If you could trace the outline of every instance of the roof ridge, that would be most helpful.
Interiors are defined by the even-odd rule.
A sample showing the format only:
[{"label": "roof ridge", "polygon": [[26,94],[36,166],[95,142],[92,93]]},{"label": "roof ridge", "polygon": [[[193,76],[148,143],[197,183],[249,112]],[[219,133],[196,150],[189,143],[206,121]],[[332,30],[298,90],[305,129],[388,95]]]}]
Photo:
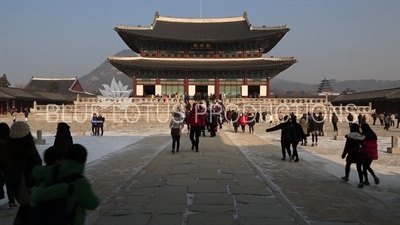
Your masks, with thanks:
[{"label": "roof ridge", "polygon": [[48,81],[53,80],[53,81],[58,80],[62,81],[69,80],[77,80],[77,77],[69,78],[54,78],[38,77],[34,77],[32,76],[31,80],[39,80],[43,81],[50,80]]},{"label": "roof ridge", "polygon": [[297,61],[294,56],[282,57],[270,57],[250,58],[152,58],[137,56],[112,56],[112,55],[108,57],[106,61],[113,60],[127,60],[125,61],[134,60],[154,60],[169,61],[167,60],[174,61],[208,61],[206,60],[215,61],[247,61],[256,60],[277,61],[286,61],[295,60]]}]

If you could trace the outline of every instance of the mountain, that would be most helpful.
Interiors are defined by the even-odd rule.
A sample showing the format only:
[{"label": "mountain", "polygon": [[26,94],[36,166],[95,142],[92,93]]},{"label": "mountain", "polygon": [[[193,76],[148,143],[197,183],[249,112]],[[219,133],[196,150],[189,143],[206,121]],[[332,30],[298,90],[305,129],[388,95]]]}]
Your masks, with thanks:
[{"label": "mountain", "polygon": [[[78,79],[85,90],[91,92],[98,92],[101,87],[103,90],[103,84],[111,85],[112,78],[115,77],[116,81],[120,81],[124,85],[129,85],[129,89],[132,89],[132,79],[118,70],[109,63],[104,61],[101,65],[88,74]],[[400,86],[400,82],[385,80],[376,80],[372,79],[368,80],[355,80],[339,81],[335,79],[329,80],[334,92],[341,92],[348,88],[352,88],[358,92],[375,90],[393,88]],[[271,86],[274,93],[290,91],[295,91],[316,92],[319,86],[320,81],[314,84],[309,84],[289,81],[278,77],[271,80]],[[123,50],[114,55],[119,56],[138,56],[132,50]]]},{"label": "mountain", "polygon": [[[118,82],[119,80],[124,85],[129,85],[129,89],[132,89],[133,84],[132,79],[123,73],[118,70],[108,62],[104,62],[88,74],[81,77],[79,80],[85,91],[92,92],[99,92],[99,88],[103,89],[103,84],[110,85],[113,78]],[[119,52],[114,56],[137,56],[136,53],[130,50],[124,50]]]}]

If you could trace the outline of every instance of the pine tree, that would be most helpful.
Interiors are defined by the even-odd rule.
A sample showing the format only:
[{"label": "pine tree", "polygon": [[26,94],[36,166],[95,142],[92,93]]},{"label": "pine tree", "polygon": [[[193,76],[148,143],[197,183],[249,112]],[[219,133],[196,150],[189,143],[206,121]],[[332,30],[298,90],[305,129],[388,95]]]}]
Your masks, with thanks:
[{"label": "pine tree", "polygon": [[7,78],[6,74],[3,74],[2,78],[1,76],[0,79],[0,87],[9,87],[11,85]]}]

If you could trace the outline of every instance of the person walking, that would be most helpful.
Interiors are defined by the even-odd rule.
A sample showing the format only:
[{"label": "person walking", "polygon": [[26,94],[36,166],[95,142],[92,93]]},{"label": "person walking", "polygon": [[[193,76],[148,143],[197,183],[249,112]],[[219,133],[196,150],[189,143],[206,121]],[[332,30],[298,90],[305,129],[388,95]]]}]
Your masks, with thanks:
[{"label": "person walking", "polygon": [[359,125],[355,123],[350,126],[350,133],[345,136],[346,137],[346,141],[344,149],[342,155],[342,159],[346,158],[345,172],[345,176],[341,178],[342,180],[346,181],[350,180],[349,179],[350,168],[351,164],[356,163],[357,173],[358,171],[359,181],[358,188],[362,188],[364,187],[363,178],[363,173],[362,169],[363,161],[362,156],[361,158],[359,154],[360,146],[365,138],[365,136],[360,133]]},{"label": "person walking", "polygon": [[349,128],[353,122],[354,118],[352,114],[350,112],[347,117],[348,122],[349,124]]},{"label": "person walking", "polygon": [[292,132],[291,143],[293,152],[292,157],[292,158],[294,161],[295,162],[299,162],[299,158],[297,150],[298,143],[303,140],[306,136],[306,135],[303,131],[303,130],[302,126],[298,123],[297,122],[297,117],[293,114],[291,115],[291,119],[290,121],[293,127]]},{"label": "person walking", "polygon": [[201,107],[196,103],[194,103],[190,112],[187,118],[187,122],[190,127],[190,138],[192,145],[191,150],[197,149],[196,150],[197,153],[199,150],[199,139],[203,128],[204,130],[205,128],[205,117],[204,115],[205,113]]},{"label": "person walking", "polygon": [[376,123],[377,117],[378,116],[375,110],[372,114],[373,122],[372,126],[373,125],[377,124]]},{"label": "person walking", "polygon": [[304,134],[303,139],[301,141],[301,146],[307,146],[307,136],[309,136],[309,129],[307,121],[307,115],[305,114],[303,114],[303,116],[300,120],[300,124],[303,132]]},{"label": "person walking", "polygon": [[385,123],[384,131],[385,130],[389,130],[391,123],[391,118],[390,114],[386,114],[388,115],[386,116],[384,121]]},{"label": "person walking", "polygon": [[312,145],[310,146],[317,146],[318,142],[318,138],[319,126],[316,115],[314,112],[311,117],[310,119],[309,117],[309,128],[312,138]]},{"label": "person walking", "polygon": [[232,124],[234,128],[235,133],[237,133],[239,125],[239,115],[237,111],[233,111],[232,114]]},{"label": "person walking", "polygon": [[379,114],[379,119],[381,126],[384,126],[385,112]]},{"label": "person walking", "polygon": [[97,134],[101,136],[103,136],[104,130],[104,125],[105,119],[100,112],[99,114],[96,121],[97,121]]},{"label": "person walking", "polygon": [[20,205],[13,224],[33,224],[33,211],[29,201],[30,194],[28,190],[34,187],[35,183],[35,180],[32,175],[32,171],[35,166],[42,165],[42,160],[37,150],[28,124],[23,121],[16,121],[10,128],[10,137],[5,142],[0,150],[1,170],[4,172],[6,180],[11,190],[12,194],[17,200]]},{"label": "person walking", "polygon": [[172,143],[172,149],[171,151],[174,155],[176,149],[176,152],[179,152],[180,144],[180,139],[182,134],[182,130],[184,127],[184,122],[183,124],[184,119],[181,117],[180,113],[174,113],[174,115],[170,122],[169,127],[171,131]]},{"label": "person walking", "polygon": [[63,154],[66,154],[67,149],[73,144],[73,139],[70,130],[70,126],[67,124],[63,122],[59,122],[57,126],[57,132],[55,138],[55,140],[53,146],[54,147],[59,150],[63,152]]},{"label": "person walking", "polygon": [[293,126],[290,122],[289,116],[287,114],[280,123],[274,127],[267,129],[266,128],[266,132],[272,132],[277,130],[281,130],[281,142],[282,152],[282,156],[281,160],[286,160],[286,151],[287,153],[290,161],[292,160],[290,146],[292,142],[293,134]]},{"label": "person walking", "polygon": [[249,134],[254,134],[254,128],[256,121],[255,123],[255,118],[253,114],[252,113],[248,113],[248,118],[247,122],[249,127]]},{"label": "person walking", "polygon": [[365,152],[366,154],[366,159],[364,159],[363,168],[364,181],[364,185],[370,185],[368,177],[368,172],[373,176],[375,184],[379,184],[380,182],[379,178],[376,175],[374,171],[371,167],[373,160],[377,160],[378,158],[378,151],[377,136],[367,123],[363,123],[361,127],[362,133],[365,137],[363,141],[361,151]]},{"label": "person walking", "polygon": [[338,124],[338,118],[335,112],[334,114],[333,112],[331,120],[333,125],[333,129],[335,133],[336,132],[338,131],[337,122]]},{"label": "person walking", "polygon": [[92,120],[91,118],[92,130],[92,134],[93,136],[97,136],[98,134],[97,120],[97,116],[96,113],[93,113]]},{"label": "person walking", "polygon": [[[5,183],[5,185],[7,190],[8,204],[10,209],[17,207],[15,203],[15,196],[13,193],[11,184],[6,181],[6,178],[4,173],[1,168],[2,168],[1,161],[1,154],[0,157],[0,199],[4,199],[5,197],[5,193],[3,187]],[[10,131],[10,127],[5,123],[0,123],[0,150],[3,145],[4,145],[5,141],[9,138]]]},{"label": "person walking", "polygon": [[28,122],[28,119],[29,113],[26,107],[24,111],[25,122]]},{"label": "person walking", "polygon": [[239,123],[241,127],[243,134],[245,131],[245,126],[246,128],[248,118],[246,114],[244,113],[242,113],[239,118]]}]

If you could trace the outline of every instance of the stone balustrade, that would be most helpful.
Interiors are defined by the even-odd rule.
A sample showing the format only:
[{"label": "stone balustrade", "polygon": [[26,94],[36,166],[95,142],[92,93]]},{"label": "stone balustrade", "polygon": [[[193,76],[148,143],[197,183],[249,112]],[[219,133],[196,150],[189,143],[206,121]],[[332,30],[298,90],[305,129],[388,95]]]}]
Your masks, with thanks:
[{"label": "stone balustrade", "polygon": [[[68,105],[38,105],[34,104],[34,108],[30,109],[36,119],[51,121],[62,119],[64,121],[75,121],[90,120],[93,113],[97,113],[101,112],[104,117],[112,118],[116,121],[162,121],[169,119],[174,111],[182,111],[185,107],[182,98],[168,98],[164,99],[158,98],[135,98],[125,99],[118,101],[111,101],[106,99],[96,98],[79,98],[74,104]],[[370,121],[371,105],[365,106],[357,106],[353,105],[341,106],[333,106],[323,98],[253,98],[232,98],[224,100],[224,104],[227,109],[237,110],[241,112],[265,111],[273,114],[275,121],[279,113],[288,114],[294,112],[299,118],[303,114],[310,112],[322,113],[329,122],[333,111],[337,114],[340,121],[346,121],[348,113],[352,113],[356,121],[358,114],[366,115],[368,121]]]}]

